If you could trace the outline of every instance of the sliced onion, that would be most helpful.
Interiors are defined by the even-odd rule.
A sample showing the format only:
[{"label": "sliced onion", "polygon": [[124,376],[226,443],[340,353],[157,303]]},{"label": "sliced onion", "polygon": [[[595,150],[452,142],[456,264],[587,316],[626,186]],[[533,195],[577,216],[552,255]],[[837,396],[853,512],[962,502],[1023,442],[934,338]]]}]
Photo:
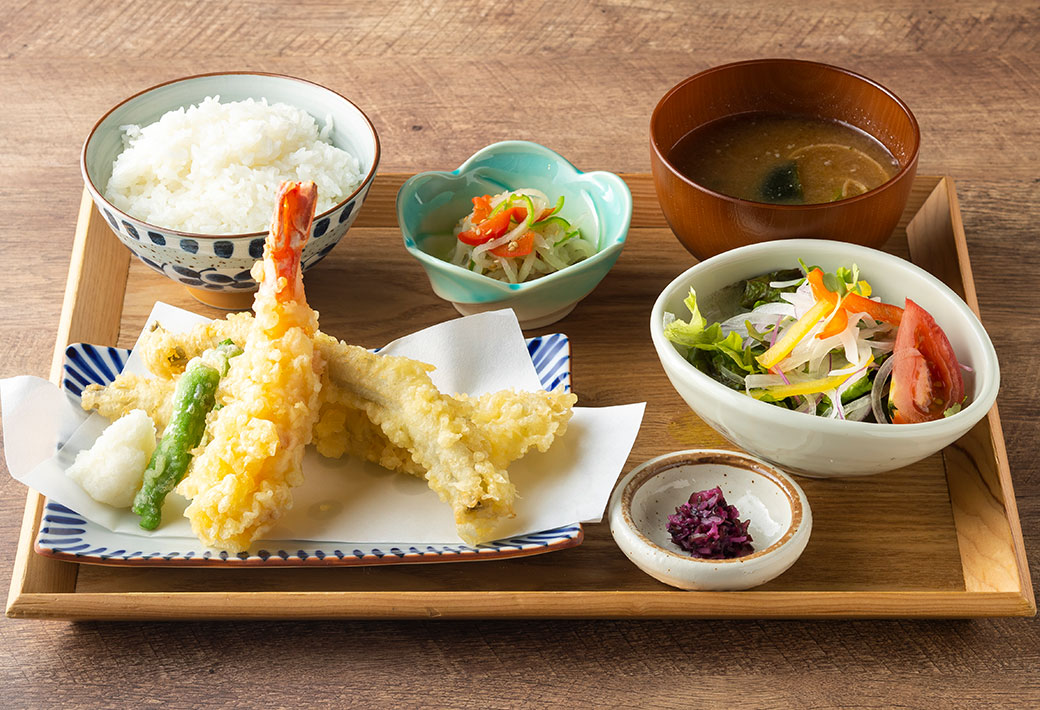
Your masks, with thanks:
[{"label": "sliced onion", "polygon": [[845,418],[851,421],[863,421],[871,411],[871,399],[870,395],[864,395],[845,405]]},{"label": "sliced onion", "polygon": [[807,414],[815,415],[819,400],[818,395],[805,395],[803,398],[803,402],[797,407],[795,411]]},{"label": "sliced onion", "polygon": [[778,335],[783,318],[782,317],[778,317],[774,328],[771,335],[770,343],[769,347],[772,348],[775,344],[778,338]]},{"label": "sliced onion", "polygon": [[734,331],[743,338],[749,337],[746,323],[750,321],[753,327],[760,333],[770,327],[777,327],[777,316],[794,318],[794,308],[788,303],[769,303],[761,306],[749,312],[738,314],[719,323],[725,336]]},{"label": "sliced onion", "polygon": [[751,374],[744,377],[744,385],[749,389],[760,389],[768,387],[777,386],[785,383],[781,376],[776,374]]},{"label": "sliced onion", "polygon": [[836,389],[827,392],[826,394],[832,405],[831,417],[841,420],[845,420],[845,415],[840,395]]},{"label": "sliced onion", "polygon": [[885,361],[880,367],[876,375],[870,395],[872,409],[876,422],[884,424],[890,423],[883,409],[881,399],[885,387],[891,374],[894,363],[895,355]]},{"label": "sliced onion", "polygon": [[839,398],[850,388],[857,382],[859,381],[866,372],[866,367],[863,367],[854,372],[840,385],[836,389]]},{"label": "sliced onion", "polygon": [[719,365],[718,369],[725,378],[733,383],[733,384],[742,388],[745,387],[745,378],[722,365]]},{"label": "sliced onion", "polygon": [[785,288],[792,286],[798,285],[802,283],[805,277],[799,277],[799,278],[786,281],[775,281],[768,284],[770,288],[778,289]]},{"label": "sliced onion", "polygon": [[783,293],[779,295],[783,300],[793,305],[795,309],[796,317],[800,317],[815,305],[816,300],[812,292],[811,285],[806,282],[793,293]]}]

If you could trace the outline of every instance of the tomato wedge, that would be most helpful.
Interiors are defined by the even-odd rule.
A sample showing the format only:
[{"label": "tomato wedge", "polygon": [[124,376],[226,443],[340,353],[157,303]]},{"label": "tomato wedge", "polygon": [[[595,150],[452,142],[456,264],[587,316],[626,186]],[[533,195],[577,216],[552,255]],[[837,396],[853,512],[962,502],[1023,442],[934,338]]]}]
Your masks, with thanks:
[{"label": "tomato wedge", "polygon": [[962,402],[965,395],[961,369],[947,336],[927,311],[908,298],[905,304],[894,347],[889,401],[894,408],[892,422],[898,424],[930,421],[942,418],[947,409]]},{"label": "tomato wedge", "polygon": [[526,256],[532,252],[534,244],[534,232],[529,231],[520,237],[507,243],[491,249],[490,253],[499,257],[513,257]]}]

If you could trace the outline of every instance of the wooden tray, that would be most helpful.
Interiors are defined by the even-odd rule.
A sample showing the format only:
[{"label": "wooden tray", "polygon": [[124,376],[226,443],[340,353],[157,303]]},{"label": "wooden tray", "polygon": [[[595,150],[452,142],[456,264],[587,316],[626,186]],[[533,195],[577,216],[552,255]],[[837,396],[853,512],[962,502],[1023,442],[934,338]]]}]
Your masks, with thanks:
[{"label": "wooden tray", "polygon": [[[883,475],[847,480],[800,480],[815,512],[813,537],[797,565],[767,585],[748,592],[680,592],[641,574],[616,547],[605,524],[587,526],[585,544],[569,550],[520,560],[453,565],[328,569],[140,569],[83,565],[46,558],[33,551],[44,499],[29,491],[7,609],[8,617],[102,619],[244,618],[721,617],[951,617],[1034,615],[1036,610],[997,407],[958,443],[916,465]],[[730,446],[691,413],[668,383],[650,343],[646,319],[659,290],[693,262],[666,227],[648,174],[624,175],[633,192],[635,208],[626,251],[608,277],[571,315],[553,327],[571,336],[574,391],[583,405],[597,406],[647,400],[646,419],[625,470],[655,455],[682,448]],[[354,228],[330,256],[307,276],[308,295],[328,333],[371,347],[457,314],[433,295],[420,269],[402,249],[394,215],[394,197],[406,174],[380,175]],[[195,303],[180,287],[131,260],[84,194],[51,375],[57,383],[65,344],[78,341],[130,346],[156,299],[219,317],[221,313]],[[949,178],[918,176],[904,217],[887,247],[939,276],[977,310],[977,302],[953,183]]]}]

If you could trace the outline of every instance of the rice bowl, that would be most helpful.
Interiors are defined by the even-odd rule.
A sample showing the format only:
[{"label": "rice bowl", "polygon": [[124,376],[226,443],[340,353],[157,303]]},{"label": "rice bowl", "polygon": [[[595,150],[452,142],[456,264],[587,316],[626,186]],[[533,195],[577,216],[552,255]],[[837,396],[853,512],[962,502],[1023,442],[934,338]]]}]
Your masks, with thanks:
[{"label": "rice bowl", "polygon": [[[261,253],[268,226],[266,217],[259,229],[226,233],[201,232],[164,227],[136,217],[113,203],[103,194],[111,179],[116,158],[125,150],[123,125],[147,126],[160,120],[165,113],[199,104],[212,95],[228,102],[265,99],[270,103],[285,103],[311,116],[328,134],[329,143],[356,158],[361,179],[349,194],[315,216],[312,234],[303,252],[303,270],[309,269],[327,256],[353,224],[372,184],[379,163],[380,143],[374,127],[363,111],[346,97],[315,83],[288,76],[257,73],[217,73],[188,77],[153,86],[120,102],[100,118],[85,141],[80,164],[85,186],[100,216],[104,218],[121,243],[150,268],[187,287],[192,296],[206,304],[222,308],[247,308],[256,285],[249,271]],[[219,194],[205,194],[207,202],[230,201],[238,198]],[[332,191],[316,176],[320,193]],[[202,209],[196,200],[194,207]]]},{"label": "rice bowl", "polygon": [[111,177],[103,193],[117,208],[145,222],[170,229],[221,235],[265,230],[277,187],[285,180],[313,180],[319,187],[318,213],[325,212],[356,189],[362,178],[358,158],[331,144],[332,116],[324,116],[324,127],[310,113],[285,103],[269,103],[265,98],[221,103],[218,96],[209,96],[199,103],[165,112],[158,121],[142,126],[132,124],[120,126],[125,148],[113,162]]}]

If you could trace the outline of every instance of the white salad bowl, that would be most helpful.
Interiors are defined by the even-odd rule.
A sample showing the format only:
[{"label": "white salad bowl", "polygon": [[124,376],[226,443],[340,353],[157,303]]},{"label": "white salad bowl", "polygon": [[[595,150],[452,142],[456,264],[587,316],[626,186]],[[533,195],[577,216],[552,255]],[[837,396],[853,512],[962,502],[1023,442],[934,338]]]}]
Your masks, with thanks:
[{"label": "white salad bowl", "polygon": [[[611,532],[620,549],[639,568],[659,581],[682,589],[708,591],[743,590],[766,583],[790,568],[802,554],[811,536],[812,513],[804,492],[789,476],[764,462],[738,452],[715,450],[688,450],[667,454],[650,460],[631,471],[614,490],[609,506],[609,521]],[[676,545],[667,530],[668,517],[695,492],[716,488],[721,489],[727,504],[736,507],[740,521],[747,521],[753,548],[752,554],[730,559],[698,559]]]},{"label": "white salad bowl", "polygon": [[[725,437],[750,453],[793,472],[820,478],[862,476],[894,470],[930,456],[960,438],[984,417],[994,404],[999,386],[999,367],[993,344],[975,314],[952,290],[929,273],[896,256],[858,245],[822,240],[784,240],[745,246],[702,261],[673,280],[658,297],[650,317],[651,338],[663,367],[674,388],[698,416]],[[688,362],[664,335],[665,313],[687,320],[690,316],[683,302],[692,287],[700,300],[740,280],[785,268],[797,268],[799,258],[831,272],[842,266],[858,265],[861,275],[884,302],[901,305],[908,296],[929,313],[946,333],[960,363],[970,368],[963,374],[968,403],[958,412],[937,421],[909,424],[887,424],[832,419],[804,414],[759,401],[715,381]]]}]

